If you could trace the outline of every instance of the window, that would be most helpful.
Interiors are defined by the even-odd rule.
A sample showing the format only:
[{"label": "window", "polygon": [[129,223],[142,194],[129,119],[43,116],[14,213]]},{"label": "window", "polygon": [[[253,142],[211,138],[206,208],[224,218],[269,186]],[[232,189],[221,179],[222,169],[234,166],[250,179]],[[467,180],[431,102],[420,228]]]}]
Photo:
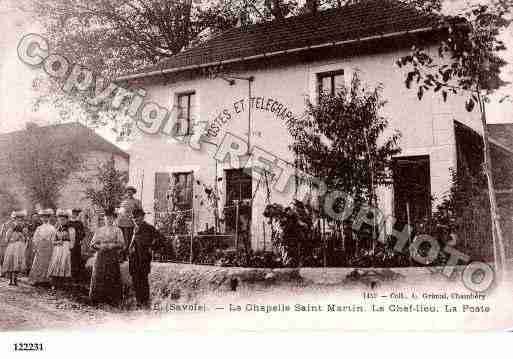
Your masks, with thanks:
[{"label": "window", "polygon": [[[193,208],[193,180],[194,182],[193,172],[175,173],[171,174],[167,172],[157,172],[155,175],[155,188],[154,199],[155,221],[157,225],[161,223],[171,213],[179,211],[186,211]],[[192,218],[192,211],[182,212],[186,221],[190,221]]]},{"label": "window", "polygon": [[170,209],[169,208],[168,195],[167,195],[170,185],[170,174],[166,172],[156,172],[155,175],[155,181],[154,204],[154,213],[155,225],[160,228],[165,220],[167,214]]},{"label": "window", "polygon": [[193,208],[193,172],[187,172],[183,173],[173,173],[173,191],[172,195],[173,205],[173,211],[184,211],[189,210]]},{"label": "window", "polygon": [[318,94],[320,95],[322,94],[334,96],[336,94],[337,90],[344,86],[345,86],[344,79],[344,70],[339,70],[337,71],[331,71],[317,74]]},{"label": "window", "polygon": [[177,116],[177,130],[176,134],[179,136],[185,136],[192,135],[193,123],[195,116],[195,92],[188,92],[188,93],[177,94],[177,107],[178,111]]}]

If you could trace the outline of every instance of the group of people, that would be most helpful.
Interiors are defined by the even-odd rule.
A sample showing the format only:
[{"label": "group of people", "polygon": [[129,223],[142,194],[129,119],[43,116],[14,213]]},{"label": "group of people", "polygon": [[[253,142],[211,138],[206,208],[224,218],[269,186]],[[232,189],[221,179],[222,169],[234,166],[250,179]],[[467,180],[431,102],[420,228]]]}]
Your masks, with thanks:
[{"label": "group of people", "polygon": [[[9,285],[17,285],[18,274],[26,273],[33,285],[49,283],[55,286],[72,280],[78,283],[83,276],[82,242],[85,236],[85,227],[78,217],[80,210],[76,208],[69,211],[58,209],[55,213],[57,220],[55,224],[50,223],[54,213],[53,209],[40,210],[30,221],[26,221],[26,211],[14,211],[9,221],[4,224],[0,232],[0,261],[2,276],[9,278]],[[126,195],[119,208],[104,208],[104,224],[96,229],[89,246],[96,251],[90,283],[89,296],[93,303],[108,303],[116,306],[121,303],[123,293],[121,277],[120,263],[128,259],[128,267],[136,297],[138,307],[148,307],[150,303],[148,276],[151,268],[152,251],[162,247],[164,238],[155,228],[144,220],[145,214],[140,202],[134,198],[135,188],[127,186]]]},{"label": "group of people", "polygon": [[[56,213],[51,209],[45,209],[36,213],[28,220],[26,211],[12,211],[10,218],[2,227],[0,231],[0,260],[2,276],[7,277],[10,285],[16,286],[18,281],[18,275],[27,274],[31,282],[35,285],[51,282],[54,286],[58,283],[72,278],[77,282],[82,274],[81,244],[85,234],[84,224],[77,218],[81,210],[75,209],[69,212],[59,209]],[[55,213],[56,223],[50,223]]]}]

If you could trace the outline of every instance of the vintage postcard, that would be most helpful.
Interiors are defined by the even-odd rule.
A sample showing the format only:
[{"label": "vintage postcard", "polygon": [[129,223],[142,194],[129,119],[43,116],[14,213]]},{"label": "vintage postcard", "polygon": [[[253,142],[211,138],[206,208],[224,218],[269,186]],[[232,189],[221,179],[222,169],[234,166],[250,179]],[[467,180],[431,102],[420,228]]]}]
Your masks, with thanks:
[{"label": "vintage postcard", "polygon": [[[346,1],[232,0],[2,0],[0,54],[0,331],[145,331],[360,332],[364,331],[495,332],[513,329],[513,76],[513,2],[506,0],[354,0]],[[45,342],[19,341],[11,351],[45,351]]]}]

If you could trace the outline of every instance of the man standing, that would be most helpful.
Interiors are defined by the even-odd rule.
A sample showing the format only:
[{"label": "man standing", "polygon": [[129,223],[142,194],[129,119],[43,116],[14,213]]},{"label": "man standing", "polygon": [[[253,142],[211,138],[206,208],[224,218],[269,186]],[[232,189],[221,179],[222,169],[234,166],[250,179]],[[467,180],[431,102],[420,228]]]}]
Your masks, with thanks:
[{"label": "man standing", "polygon": [[129,246],[129,272],[131,276],[134,289],[136,294],[137,304],[138,308],[146,308],[150,305],[148,276],[151,270],[152,250],[157,250],[162,247],[164,238],[153,226],[144,221],[145,212],[141,208],[136,208],[132,213],[135,225],[133,237]]},{"label": "man standing", "polygon": [[69,223],[68,221],[70,227],[74,228],[75,232],[75,240],[74,245],[71,249],[71,274],[72,278],[75,283],[79,282],[82,274],[82,252],[81,250],[82,242],[85,236],[85,228],[82,222],[79,218],[79,214],[81,213],[81,209],[77,208],[73,208],[71,211],[71,217]]},{"label": "man standing", "polygon": [[123,236],[125,243],[125,249],[122,258],[126,260],[128,253],[128,248],[133,235],[134,229],[134,223],[132,219],[134,210],[137,209],[143,209],[140,201],[134,198],[135,193],[136,195],[136,190],[133,186],[128,186],[125,193],[126,197],[120,204],[120,210],[117,225],[122,229]]}]

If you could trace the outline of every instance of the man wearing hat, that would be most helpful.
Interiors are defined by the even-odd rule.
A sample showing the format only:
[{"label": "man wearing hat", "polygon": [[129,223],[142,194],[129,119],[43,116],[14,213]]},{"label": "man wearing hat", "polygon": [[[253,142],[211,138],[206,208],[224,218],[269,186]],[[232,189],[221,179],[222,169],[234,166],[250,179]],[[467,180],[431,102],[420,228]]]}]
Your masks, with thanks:
[{"label": "man wearing hat", "polygon": [[71,249],[71,274],[72,278],[75,282],[79,281],[83,272],[82,253],[81,249],[82,247],[82,242],[85,236],[85,228],[82,222],[79,217],[81,210],[80,208],[73,208],[71,211],[71,216],[69,222],[68,222],[70,227],[74,228],[75,232],[75,240],[74,245]]},{"label": "man wearing hat", "polygon": [[151,225],[147,223],[144,219],[145,212],[139,208],[135,208],[132,214],[135,226],[133,237],[129,246],[129,272],[132,278],[133,287],[136,294],[137,304],[139,308],[147,308],[149,305],[149,287],[148,276],[151,270],[152,250],[157,250],[163,246],[164,237]]},{"label": "man wearing hat", "polygon": [[123,256],[125,260],[128,253],[128,247],[132,238],[134,230],[133,211],[136,209],[143,209],[140,201],[134,198],[136,190],[133,186],[127,186],[125,192],[125,199],[121,202],[120,207],[118,218],[118,225],[122,231],[125,243],[125,248]]}]

